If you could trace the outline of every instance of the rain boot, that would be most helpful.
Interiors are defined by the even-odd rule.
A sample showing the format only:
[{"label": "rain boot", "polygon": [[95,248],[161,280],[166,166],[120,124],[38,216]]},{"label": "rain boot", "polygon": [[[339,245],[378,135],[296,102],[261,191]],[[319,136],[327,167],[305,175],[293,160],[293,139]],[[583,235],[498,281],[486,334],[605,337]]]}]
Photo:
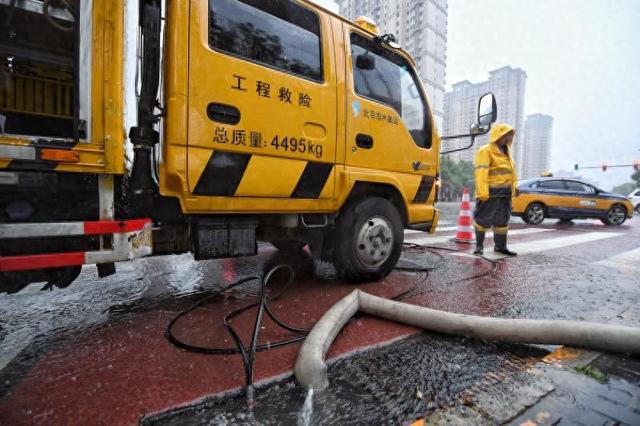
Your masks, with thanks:
[{"label": "rain boot", "polygon": [[517,256],[517,253],[510,251],[507,247],[507,234],[502,234],[494,233],[494,244],[495,242],[494,251],[495,252],[504,254],[508,256]]},{"label": "rain boot", "polygon": [[475,231],[476,245],[475,251],[472,253],[475,255],[482,256],[483,254],[483,247],[485,236],[485,232],[481,231],[480,231],[476,229]]}]

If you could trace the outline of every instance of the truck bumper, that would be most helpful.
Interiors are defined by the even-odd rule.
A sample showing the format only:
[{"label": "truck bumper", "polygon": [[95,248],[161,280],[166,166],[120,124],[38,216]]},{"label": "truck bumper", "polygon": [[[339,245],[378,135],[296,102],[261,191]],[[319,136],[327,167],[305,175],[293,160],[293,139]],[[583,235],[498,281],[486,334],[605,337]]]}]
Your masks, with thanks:
[{"label": "truck bumper", "polygon": [[438,209],[434,209],[434,216],[432,222],[427,222],[408,225],[408,229],[425,232],[432,234],[434,233],[437,227],[439,220],[440,213]]},{"label": "truck bumper", "polygon": [[98,264],[129,260],[139,257],[147,256],[152,254],[152,224],[150,219],[137,219],[125,221],[67,222],[55,223],[27,223],[5,224],[0,225],[0,239],[40,238],[87,235],[112,235],[112,242],[110,247],[95,251],[66,252],[39,254],[28,254],[13,256],[0,256],[0,272],[9,272],[75,266],[86,264]]}]

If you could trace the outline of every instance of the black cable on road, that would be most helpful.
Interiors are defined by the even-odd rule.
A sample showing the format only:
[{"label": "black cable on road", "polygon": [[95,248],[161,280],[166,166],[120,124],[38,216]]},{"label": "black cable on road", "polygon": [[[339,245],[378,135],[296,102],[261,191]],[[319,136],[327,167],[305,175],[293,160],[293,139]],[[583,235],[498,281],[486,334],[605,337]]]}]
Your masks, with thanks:
[{"label": "black cable on road", "polygon": [[[224,292],[209,295],[202,299],[173,318],[168,325],[165,333],[168,340],[177,347],[192,352],[213,355],[221,355],[240,354],[242,358],[245,372],[245,383],[248,399],[253,399],[253,371],[256,352],[263,351],[288,345],[304,340],[310,329],[295,327],[284,322],[273,312],[269,304],[280,297],[287,291],[294,281],[294,272],[291,266],[284,264],[279,264],[270,269],[264,277],[256,276],[247,277],[235,282],[224,290],[229,290],[251,281],[258,281],[260,286],[258,302],[250,304],[232,311],[224,316],[223,323],[226,329],[233,339],[236,347],[206,347],[189,344],[177,338],[173,332],[173,328],[178,320],[197,308],[205,305],[223,294]],[[259,332],[264,311],[279,327],[301,335],[266,345],[258,345]],[[257,306],[258,309],[254,323],[251,341],[249,347],[246,346],[239,335],[233,327],[231,320],[241,314]],[[274,275],[281,270],[286,270],[289,274],[288,280],[283,289],[273,296],[268,298],[266,288]]]},{"label": "black cable on road", "polygon": [[[302,328],[288,324],[279,318],[270,307],[270,303],[280,298],[294,283],[295,274],[293,268],[287,264],[278,264],[270,269],[265,276],[254,276],[246,277],[227,286],[224,291],[208,295],[175,316],[168,324],[165,333],[168,340],[176,347],[191,352],[212,355],[227,355],[240,354],[242,358],[245,374],[246,395],[249,400],[253,400],[253,377],[255,358],[257,352],[283,347],[304,340],[312,328]],[[234,310],[225,315],[223,319],[223,324],[235,343],[235,347],[207,347],[190,344],[176,337],[173,331],[175,324],[186,315],[198,308],[204,306],[221,297],[225,292],[241,285],[256,280],[259,284],[259,292],[258,301]],[[430,271],[438,268],[444,264],[444,256],[434,250],[463,253],[459,250],[441,247],[419,245],[408,243],[403,248],[408,249],[412,248],[422,250],[425,254],[429,252],[438,256],[441,261],[434,267],[398,267],[394,269],[406,272],[424,273],[425,277],[422,282],[414,284],[411,288],[392,297],[391,300],[403,300],[424,293],[429,289],[423,288],[418,289],[418,285],[426,283]],[[281,328],[299,335],[273,343],[258,345],[258,341],[261,322],[265,311],[270,319]],[[232,319],[255,307],[258,307],[254,323],[251,341],[248,348],[232,325]],[[285,269],[288,273],[288,280],[281,290],[271,297],[267,297],[267,287],[276,273]],[[458,283],[484,277],[494,272],[497,267],[496,262],[482,257],[477,257],[493,265],[491,269],[475,275],[452,281],[446,284]]]}]

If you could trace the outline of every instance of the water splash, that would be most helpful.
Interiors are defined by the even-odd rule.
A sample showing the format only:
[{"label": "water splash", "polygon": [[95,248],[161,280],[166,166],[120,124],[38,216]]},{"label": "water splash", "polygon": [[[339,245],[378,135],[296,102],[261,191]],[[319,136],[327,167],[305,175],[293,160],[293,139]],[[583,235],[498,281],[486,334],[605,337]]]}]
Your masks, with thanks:
[{"label": "water splash", "polygon": [[297,423],[298,426],[309,426],[311,423],[313,412],[313,389],[309,389],[302,408],[298,414]]}]

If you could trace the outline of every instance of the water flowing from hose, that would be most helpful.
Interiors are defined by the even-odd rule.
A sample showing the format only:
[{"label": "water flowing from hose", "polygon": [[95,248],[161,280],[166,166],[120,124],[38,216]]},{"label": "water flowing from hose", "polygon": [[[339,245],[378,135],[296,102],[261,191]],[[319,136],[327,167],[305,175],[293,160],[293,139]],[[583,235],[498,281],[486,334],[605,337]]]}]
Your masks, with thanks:
[{"label": "water flowing from hose", "polygon": [[311,423],[313,412],[313,388],[310,388],[305,399],[303,406],[301,410],[298,414],[298,418],[297,425],[300,426],[309,426]]}]

